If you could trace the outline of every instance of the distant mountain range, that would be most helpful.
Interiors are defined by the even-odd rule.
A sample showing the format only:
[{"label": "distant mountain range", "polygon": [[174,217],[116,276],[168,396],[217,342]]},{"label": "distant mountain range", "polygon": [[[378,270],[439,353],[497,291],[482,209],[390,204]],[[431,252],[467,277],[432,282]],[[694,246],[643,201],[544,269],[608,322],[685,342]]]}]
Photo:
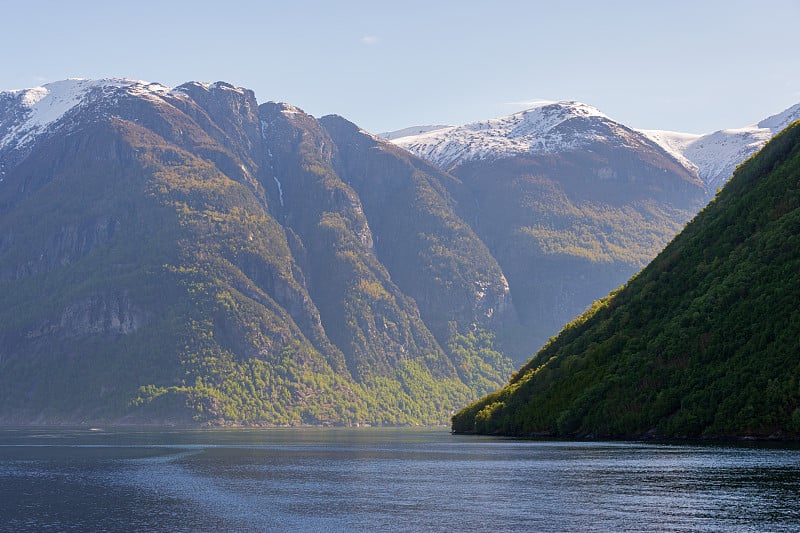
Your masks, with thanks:
[{"label": "distant mountain range", "polygon": [[715,199],[635,278],[575,320],[512,377],[509,384],[463,410],[452,419],[456,432],[519,435],[670,438],[674,437],[713,438],[747,437],[789,439],[800,438],[800,392],[798,388],[800,323],[800,121],[773,138],[757,155],[741,166]]},{"label": "distant mountain range", "polygon": [[652,130],[640,130],[671,153],[689,169],[696,171],[712,196],[731,177],[736,167],[759,150],[775,135],[800,118],[800,104],[796,104],[782,112],[767,118],[753,125],[735,129],[727,129],[701,135]]},{"label": "distant mountain range", "polygon": [[381,135],[461,179],[467,194],[460,204],[459,214],[470,223],[495,255],[509,280],[511,293],[524,328],[512,353],[532,352],[595,300],[622,284],[647,264],[714,194],[739,164],[758,150],[774,134],[800,116],[800,104],[750,127],[699,135],[637,130],[618,123],[592,106],[577,102],[550,102],[509,116],[457,126],[424,126]]},{"label": "distant mountain range", "polygon": [[0,94],[0,423],[75,423],[85,421],[144,423],[286,425],[307,424],[443,424],[453,410],[502,385],[512,370],[591,302],[621,284],[647,263],[708,200],[707,186],[697,173],[649,135],[627,128],[587,105],[572,103],[546,105],[513,116],[459,128],[432,129],[418,138],[451,132],[451,137],[415,143],[427,161],[334,115],[317,119],[288,103],[258,103],[252,91],[225,83],[187,83],[175,88],[127,79],[71,80]]},{"label": "distant mountain range", "polygon": [[[525,155],[566,152],[586,145],[595,136],[604,136],[603,132],[587,127],[581,130],[567,131],[565,124],[574,124],[576,119],[599,122],[612,120],[595,108],[578,102],[550,102],[509,116],[458,126],[443,125],[411,127],[379,135],[444,168],[452,168],[470,161],[499,159]],[[800,117],[800,103],[753,125],[703,134],[682,133],[662,130],[634,130],[647,136],[679,161],[687,170],[697,173],[712,196],[729,178],[737,166],[756,152],[773,136]]]}]

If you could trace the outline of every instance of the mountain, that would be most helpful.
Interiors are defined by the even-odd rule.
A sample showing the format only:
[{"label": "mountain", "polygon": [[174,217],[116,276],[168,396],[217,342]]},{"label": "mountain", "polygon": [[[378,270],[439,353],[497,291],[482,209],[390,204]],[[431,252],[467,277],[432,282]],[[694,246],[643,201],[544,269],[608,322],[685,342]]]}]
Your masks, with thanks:
[{"label": "mountain", "polygon": [[339,117],[315,118],[288,104],[258,103],[252,91],[223,83],[189,83],[173,88],[133,79],[67,80],[32,89],[0,93],[0,423],[76,423],[83,422],[288,425],[301,424],[427,424],[444,422],[455,407],[498,387],[511,368],[510,360],[494,348],[494,333],[517,323],[504,272],[481,239],[456,212],[457,179]]},{"label": "mountain", "polygon": [[505,117],[398,138],[392,141],[454,175],[461,183],[451,192],[458,200],[456,212],[471,225],[497,259],[508,280],[513,302],[524,327],[503,334],[506,349],[520,363],[592,302],[622,284],[649,262],[707,201],[705,187],[695,171],[686,167],[676,156],[644,134],[620,124],[593,107],[576,102],[549,103]]},{"label": "mountain", "polygon": [[796,104],[780,113],[767,118],[753,125],[741,128],[721,130],[703,135],[654,130],[639,130],[662,146],[684,164],[688,169],[696,171],[712,194],[728,180],[737,166],[761,149],[767,141],[790,124],[800,118],[800,104]]},{"label": "mountain", "polygon": [[713,201],[647,267],[620,290],[600,301],[567,327],[513,376],[508,385],[461,411],[453,419],[454,431],[517,435],[703,437],[800,437],[800,391],[798,387],[800,334],[800,123],[795,123],[774,138],[755,156],[743,164]]},{"label": "mountain", "polygon": [[[537,109],[572,109],[587,116],[607,117],[595,108],[576,102],[543,102],[540,106],[506,117],[479,122],[459,127],[442,125],[419,126],[378,134],[383,138],[393,141],[435,164],[446,167],[477,159],[498,159],[528,153],[562,152],[581,142],[581,135],[565,136],[547,118],[540,120],[538,127],[516,130],[520,117],[537,113]],[[685,167],[687,171],[696,173],[706,186],[710,197],[731,177],[736,167],[763,147],[766,142],[790,124],[800,118],[800,103],[755,124],[739,128],[719,130],[708,134],[698,134],[659,130],[634,129],[659,145]]]}]

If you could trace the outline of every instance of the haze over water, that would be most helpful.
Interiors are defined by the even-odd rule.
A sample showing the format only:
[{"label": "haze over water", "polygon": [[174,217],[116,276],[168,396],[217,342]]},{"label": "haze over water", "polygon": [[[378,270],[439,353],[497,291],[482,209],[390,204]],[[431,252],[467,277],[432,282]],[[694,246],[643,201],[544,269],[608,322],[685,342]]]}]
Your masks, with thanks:
[{"label": "haze over water", "polygon": [[179,431],[0,430],[0,529],[11,531],[233,531],[610,531],[733,531],[794,531],[800,520],[800,450],[752,446],[699,446],[646,443],[539,442],[450,435],[446,430],[395,429],[322,429]]}]

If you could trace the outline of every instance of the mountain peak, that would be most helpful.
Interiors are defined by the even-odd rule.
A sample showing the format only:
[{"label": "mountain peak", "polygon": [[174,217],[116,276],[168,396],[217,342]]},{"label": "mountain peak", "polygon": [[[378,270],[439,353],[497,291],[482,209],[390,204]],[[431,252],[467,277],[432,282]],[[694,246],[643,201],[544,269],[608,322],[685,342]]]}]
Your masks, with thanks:
[{"label": "mountain peak", "polygon": [[241,87],[237,87],[229,83],[223,81],[219,81],[211,83],[207,82],[191,81],[178,86],[173,90],[176,92],[186,92],[194,88],[198,88],[207,92],[227,91],[243,95],[251,91]]},{"label": "mountain peak", "polygon": [[587,117],[594,116],[605,118],[609,117],[593,106],[582,102],[572,100],[552,101],[543,100],[536,102],[527,109],[520,112],[522,114],[529,113],[533,111],[543,109],[549,112],[560,110],[574,114],[576,116],[583,116]]},{"label": "mountain peak", "polygon": [[16,108],[14,112],[6,115],[11,118],[0,123],[0,148],[21,147],[27,144],[35,137],[43,132],[73,109],[85,102],[94,94],[106,95],[115,90],[124,89],[130,94],[147,97],[169,93],[170,89],[160,84],[125,78],[109,78],[97,79],[71,78],[32,88],[0,92],[0,108],[7,110]]},{"label": "mountain peak", "polygon": [[392,142],[441,167],[447,169],[469,161],[506,158],[517,155],[558,153],[583,147],[608,137],[609,127],[614,136],[628,135],[620,127],[610,126],[616,123],[593,106],[574,101],[548,102],[541,102],[526,110],[503,117],[475,122],[459,126],[432,129],[419,134],[393,138]]},{"label": "mountain peak", "polygon": [[711,194],[725,183],[739,164],[757,152],[775,135],[800,118],[800,102],[781,112],[766,118],[756,124],[738,128],[720,130],[704,135],[652,130],[639,130],[670,153],[688,168],[695,169]]},{"label": "mountain peak", "polygon": [[771,116],[757,123],[756,127],[770,129],[775,134],[776,134],[784,129],[790,124],[800,119],[800,103],[798,103],[777,114]]}]

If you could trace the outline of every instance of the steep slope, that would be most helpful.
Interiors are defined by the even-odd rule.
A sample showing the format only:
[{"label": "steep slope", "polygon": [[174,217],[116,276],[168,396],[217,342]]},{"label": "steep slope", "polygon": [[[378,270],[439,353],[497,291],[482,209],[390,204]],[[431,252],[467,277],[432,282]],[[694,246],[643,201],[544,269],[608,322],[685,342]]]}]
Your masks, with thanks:
[{"label": "steep slope", "polygon": [[[84,421],[172,422],[198,424],[391,424],[443,422],[453,407],[497,386],[509,363],[486,342],[467,359],[461,349],[474,321],[457,325],[439,340],[430,331],[414,298],[402,291],[373,248],[373,233],[358,196],[334,167],[334,152],[349,150],[346,140],[338,147],[317,120],[288,105],[258,104],[252,91],[221,83],[188,83],[174,89],[132,80],[67,80],[40,88],[0,94],[0,422],[74,423]],[[485,316],[484,300],[477,301],[458,318]],[[489,294],[499,303],[505,295],[502,288]],[[429,232],[442,241],[440,227]],[[425,281],[430,272],[415,273]],[[457,220],[450,209],[444,218]],[[493,271],[499,284],[503,274]]]},{"label": "steep slope", "polygon": [[763,147],[766,142],[790,124],[800,118],[800,103],[753,125],[736,129],[726,129],[703,135],[654,130],[639,130],[644,134],[660,144],[682,162],[688,168],[696,171],[705,184],[711,196],[729,179],[736,167]]},{"label": "steep slope", "polygon": [[[388,184],[404,190],[414,187],[413,176],[403,151],[389,157],[381,167],[367,173],[371,159],[363,140],[372,138],[344,120],[332,117],[321,122],[290,105],[269,103],[261,106],[262,131],[269,147],[269,170],[280,196],[282,221],[303,244],[304,270],[325,327],[334,343],[344,353],[350,373],[377,395],[395,396],[404,392],[391,389],[384,379],[401,372],[425,380],[427,387],[446,386],[460,395],[469,394],[463,383],[481,390],[502,379],[500,373],[510,362],[491,349],[484,350],[485,357],[465,361],[456,348],[461,339],[459,333],[471,331],[484,300],[468,301],[464,314],[458,315],[458,290],[446,295],[439,289],[440,301],[421,289],[440,283],[434,276],[443,276],[449,286],[460,283],[459,276],[472,275],[472,259],[448,241],[438,250],[464,267],[443,271],[428,270],[418,259],[427,257],[426,238],[443,243],[448,228],[438,218],[458,220],[440,197],[441,213],[408,225],[392,215],[419,211],[413,195],[389,194]],[[489,295],[501,304],[508,290],[500,284],[499,293]],[[504,281],[496,263],[492,264],[498,285]],[[451,321],[462,320],[451,331],[445,327]],[[428,400],[435,404],[441,401],[431,396]],[[469,235],[479,244],[477,238],[464,226]]]},{"label": "steep slope", "polygon": [[[338,172],[358,194],[373,231],[375,252],[401,290],[416,301],[422,318],[438,341],[451,355],[461,378],[473,387],[483,388],[492,380],[501,380],[505,377],[494,373],[505,363],[493,349],[493,334],[518,324],[507,281],[500,267],[486,246],[467,224],[455,214],[456,203],[447,189],[459,185],[457,180],[391,144],[372,136],[340,117],[328,116],[319,120],[337,146],[333,161]],[[477,365],[484,369],[476,374],[472,369]]]},{"label": "steep slope", "polygon": [[[325,393],[298,381],[303,372],[335,379],[336,359],[316,352],[285,309],[267,291],[301,303],[307,297],[293,273],[291,256],[280,226],[263,211],[263,194],[244,165],[223,142],[229,137],[184,90],[149,92],[143,84],[97,84],[88,92],[74,91],[71,100],[80,102],[39,135],[19,164],[7,169],[0,196],[2,208],[2,340],[3,420],[71,421],[126,416],[207,420],[252,418],[289,423],[305,408],[327,420],[341,416],[313,403]],[[256,110],[253,94],[221,85],[211,88],[223,100]],[[244,396],[237,407],[232,389],[248,382],[261,381],[262,398]],[[314,325],[314,307],[299,305],[298,322]],[[275,404],[267,400],[287,392],[281,380],[297,385],[297,394]],[[351,402],[365,402],[346,379],[341,384]],[[189,114],[205,117],[208,129],[202,128]],[[146,408],[139,414],[130,410],[137,402]],[[260,273],[254,280],[243,273],[249,269]],[[10,148],[12,156],[20,151],[18,143]]]},{"label": "steep slope", "polygon": [[[508,285],[499,266],[486,247],[463,220],[455,214],[456,203],[448,192],[448,187],[458,187],[457,180],[388,143],[375,138],[340,117],[322,117],[321,122],[339,147],[335,159],[340,174],[346,176],[364,204],[366,215],[373,223],[376,238],[375,249],[398,284],[417,301],[428,324],[433,324],[433,330],[442,343],[448,341],[449,323],[454,321],[471,329],[478,327],[489,329],[492,324],[504,320],[511,311]],[[427,273],[421,279],[418,273]]]},{"label": "steep slope", "polygon": [[599,302],[563,331],[513,376],[508,386],[465,408],[453,418],[453,429],[460,432],[560,435],[698,437],[759,436],[800,437],[800,392],[798,388],[800,339],[800,165],[800,123],[795,123],[740,168],[720,193],[651,264],[621,290]]},{"label": "steep slope", "polygon": [[457,211],[489,247],[508,279],[513,300],[525,329],[506,332],[505,342],[520,363],[595,299],[623,283],[656,255],[705,202],[704,186],[698,177],[651,139],[616,122],[588,105],[572,102],[551,103],[503,118],[434,131],[393,141],[454,174],[462,183],[450,189],[458,201]]}]

